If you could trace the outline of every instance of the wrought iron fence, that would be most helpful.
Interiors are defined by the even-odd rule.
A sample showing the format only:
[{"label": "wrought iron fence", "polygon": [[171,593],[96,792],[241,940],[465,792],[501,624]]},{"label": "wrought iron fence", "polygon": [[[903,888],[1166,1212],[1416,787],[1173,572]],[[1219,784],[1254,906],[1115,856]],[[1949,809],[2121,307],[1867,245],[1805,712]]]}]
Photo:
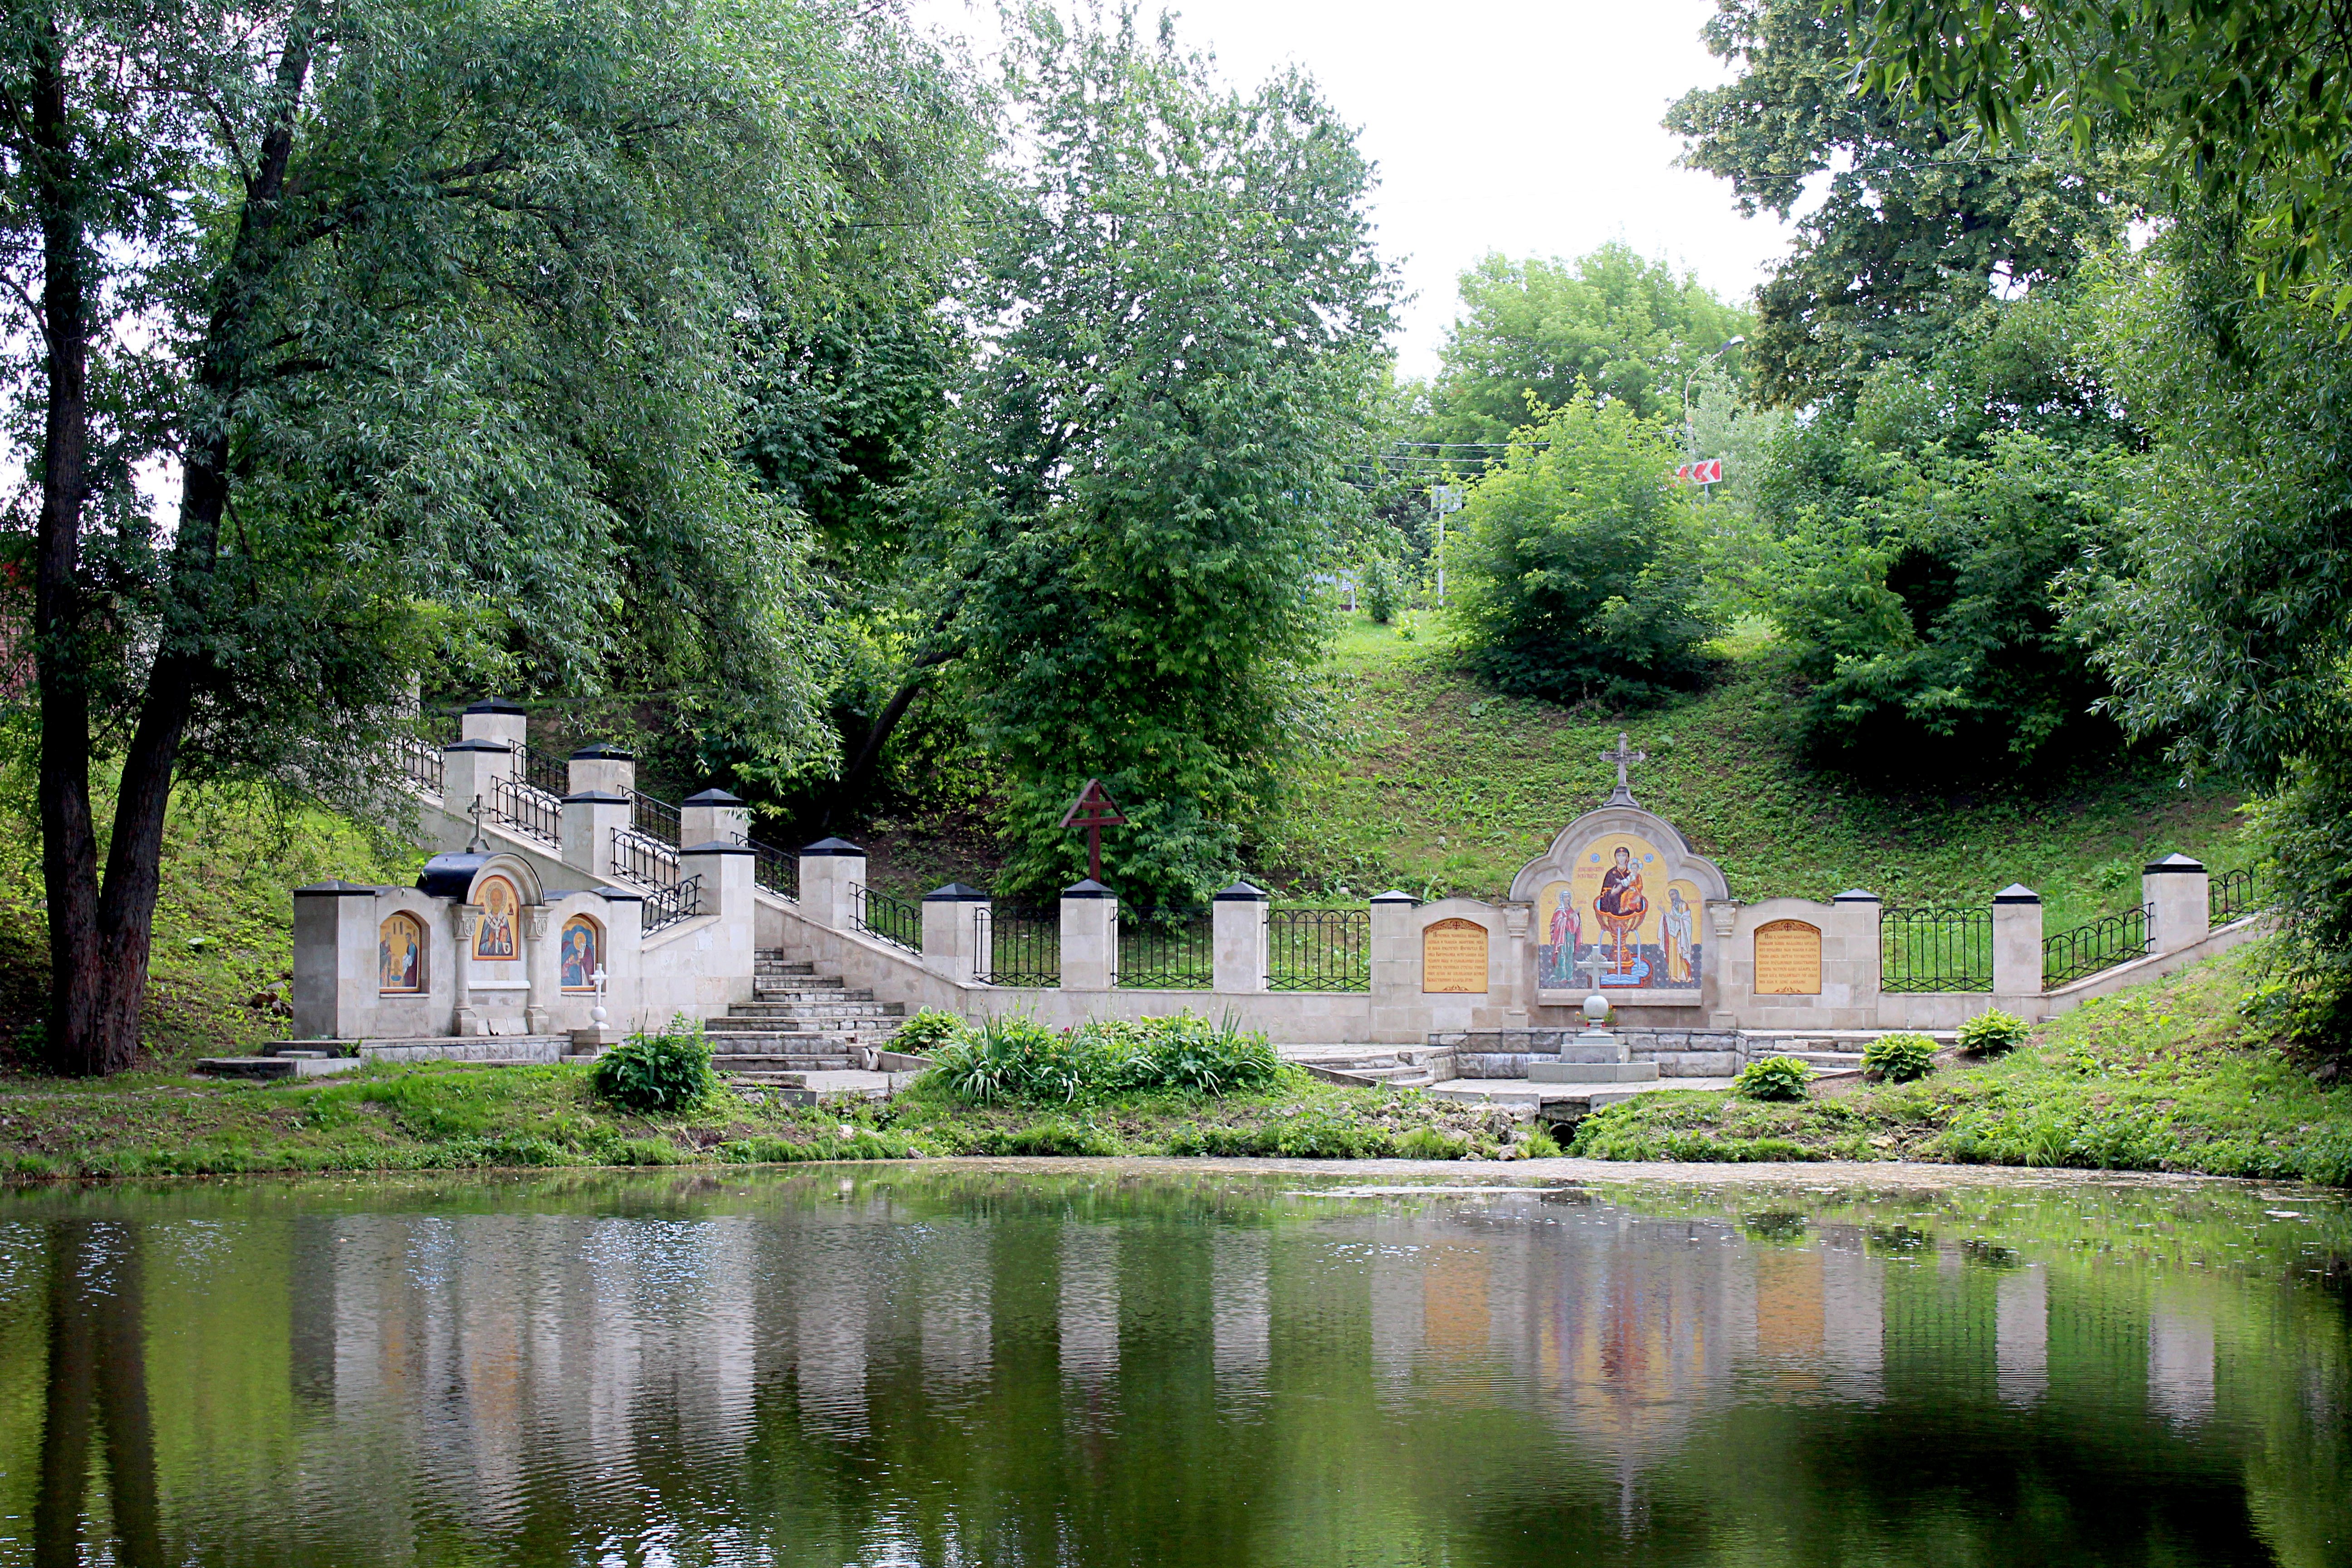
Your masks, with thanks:
[{"label": "wrought iron fence", "polygon": [[756,885],[788,900],[798,901],[798,857],[737,833],[733,841],[750,847],[754,853],[754,879]]},{"label": "wrought iron fence", "polygon": [[669,886],[649,890],[640,903],[642,932],[650,933],[699,914],[701,877],[698,874],[685,878]]},{"label": "wrought iron fence", "polygon": [[443,794],[446,781],[445,760],[439,747],[415,736],[397,735],[393,742],[395,761],[403,776],[409,784],[436,795]]},{"label": "wrought iron fence", "polygon": [[2150,908],[2145,905],[2117,914],[2102,917],[2073,930],[2046,937],[2042,945],[2043,984],[2046,991],[2126,961],[2146,955],[2150,951]]},{"label": "wrought iron fence", "polygon": [[1213,984],[1213,950],[1212,915],[1205,910],[1122,909],[1118,918],[1118,963],[1117,983],[1119,987],[1209,989]]},{"label": "wrought iron fence", "polygon": [[1370,990],[1369,960],[1370,910],[1295,909],[1271,910],[1268,916],[1269,990],[1360,992]]},{"label": "wrought iron fence", "polygon": [[638,886],[656,889],[666,888],[677,883],[679,868],[677,849],[624,826],[613,828],[613,869],[615,876]]},{"label": "wrought iron fence", "polygon": [[981,984],[1013,986],[1057,987],[1060,979],[1059,905],[1031,906],[1003,902],[975,907],[975,975]]},{"label": "wrought iron fence", "polygon": [[497,820],[523,834],[559,848],[562,845],[562,803],[521,781],[503,778],[491,781],[489,813]]},{"label": "wrought iron fence", "polygon": [[921,950],[921,916],[919,905],[853,883],[851,889],[856,900],[856,925],[859,931],[918,952]]},{"label": "wrought iron fence", "polygon": [[2210,924],[2218,927],[2253,912],[2259,906],[2259,893],[2256,873],[2251,867],[2212,876],[2209,883],[2209,904]]},{"label": "wrought iron fence", "polygon": [[681,845],[681,816],[677,807],[630,789],[628,793],[632,807],[632,829],[643,836],[676,848]]},{"label": "wrought iron fence", "polygon": [[571,793],[568,760],[540,750],[526,743],[520,749],[521,777],[530,785],[561,799]]},{"label": "wrought iron fence", "polygon": [[1885,909],[1881,912],[1882,991],[1895,994],[1957,992],[1990,992],[1992,988],[1992,921],[1990,909],[1949,910],[1923,907],[1912,909]]}]

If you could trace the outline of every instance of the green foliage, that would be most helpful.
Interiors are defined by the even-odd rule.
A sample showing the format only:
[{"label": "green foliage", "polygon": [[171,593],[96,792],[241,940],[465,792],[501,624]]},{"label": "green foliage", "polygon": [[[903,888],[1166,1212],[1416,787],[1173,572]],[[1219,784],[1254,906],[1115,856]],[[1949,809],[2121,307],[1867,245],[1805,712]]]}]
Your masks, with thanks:
[{"label": "green foliage", "polygon": [[1022,15],[1009,48],[1019,130],[1033,148],[970,292],[971,318],[990,333],[945,440],[940,500],[961,575],[959,633],[981,735],[1009,777],[1003,820],[1013,849],[999,886],[1010,890],[1055,889],[1084,875],[1085,845],[1059,818],[1086,779],[1100,776],[1130,820],[1104,839],[1105,875],[1133,903],[1189,905],[1238,874],[1241,826],[1263,815],[1307,727],[1306,676],[1328,626],[1317,575],[1335,566],[1343,521],[1361,501],[1342,470],[1370,426],[1392,290],[1366,216],[1371,173],[1345,126],[1303,76],[1288,73],[1245,95],[1223,89],[1163,30],[1156,43],[1137,37],[1130,15],[1105,32],[1035,6]]},{"label": "green foliage", "polygon": [[637,1033],[599,1055],[590,1073],[595,1091],[616,1105],[640,1112],[677,1112],[700,1104],[717,1087],[710,1047],[700,1025],[680,1014],[664,1033]]},{"label": "green foliage", "polygon": [[1241,1031],[1232,1019],[1215,1026],[1186,1012],[1171,1017],[1093,1021],[1073,1029],[1053,1030],[1029,1017],[1000,1015],[939,1048],[927,1078],[951,1098],[978,1106],[1002,1102],[1061,1103],[1172,1091],[1211,1096],[1267,1089],[1282,1076],[1279,1061],[1263,1033]]},{"label": "green foliage", "polygon": [[1921,1034],[1905,1032],[1885,1035],[1867,1043],[1863,1053],[1863,1069],[1865,1079],[1902,1083],[1923,1078],[1933,1070],[1936,1045],[1932,1039]]},{"label": "green foliage", "polygon": [[1793,1057],[1779,1056],[1749,1063],[1737,1076],[1731,1091],[1744,1099],[1767,1101],[1796,1100],[1805,1099],[1812,1074],[1810,1066]]},{"label": "green foliage", "polygon": [[1467,1141],[1425,1126],[1412,1129],[1395,1142],[1395,1157],[1418,1160],[1459,1160],[1468,1152]]},{"label": "green foliage", "polygon": [[1396,563],[1385,554],[1373,554],[1364,565],[1364,608],[1375,624],[1385,626],[1394,622],[1404,599],[1403,578]]},{"label": "green foliage", "polygon": [[1538,1125],[1521,1135],[1517,1145],[1522,1156],[1528,1159],[1543,1159],[1561,1157],[1563,1151],[1550,1128]]},{"label": "green foliage", "polygon": [[[1679,277],[1663,261],[1646,261],[1621,240],[1572,261],[1535,258],[1520,264],[1491,253],[1459,278],[1461,309],[1440,352],[1442,368],[1431,388],[1428,429],[1435,440],[1501,444],[1528,422],[1530,401],[1543,408],[1565,407],[1582,390],[1629,407],[1639,418],[1681,418],[1685,375],[1751,325],[1744,310],[1718,300],[1689,273]],[[1736,370],[1739,350],[1724,356]]]},{"label": "green foliage", "polygon": [[920,1009],[900,1025],[891,1037],[890,1049],[914,1055],[924,1055],[969,1037],[971,1029],[958,1015],[938,1009],[927,1007]]},{"label": "green foliage", "polygon": [[1712,630],[1700,615],[1697,525],[1690,498],[1671,478],[1676,453],[1666,432],[1621,402],[1601,403],[1586,391],[1524,433],[1504,465],[1486,473],[1471,489],[1448,552],[1458,587],[1457,620],[1465,631],[1474,665],[1505,691],[1564,700],[1593,694],[1613,704],[1654,698],[1667,688],[1689,684],[1703,668],[1700,647]]},{"label": "green foliage", "polygon": [[2032,1026],[2019,1016],[1998,1009],[1990,1009],[1965,1019],[1958,1033],[1958,1043],[1962,1050],[1978,1057],[1989,1057],[2002,1054],[2022,1044],[2032,1035]]}]

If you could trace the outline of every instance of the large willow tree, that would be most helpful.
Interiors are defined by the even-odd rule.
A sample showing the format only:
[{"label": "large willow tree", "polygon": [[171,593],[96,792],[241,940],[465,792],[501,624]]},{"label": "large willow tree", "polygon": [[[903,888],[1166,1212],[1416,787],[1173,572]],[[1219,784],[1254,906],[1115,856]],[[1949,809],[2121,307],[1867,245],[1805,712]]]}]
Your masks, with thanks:
[{"label": "large willow tree", "polygon": [[[357,783],[419,672],[468,672],[583,693],[633,682],[751,722],[779,749],[824,745],[806,671],[798,526],[734,464],[740,380],[731,336],[749,290],[814,289],[829,242],[894,182],[884,163],[929,138],[927,100],[895,86],[908,66],[887,21],[786,0],[7,0],[0,67],[0,211],[20,427],[38,500],[7,542],[32,588],[40,819],[55,984],[47,1057],[61,1072],[116,1070],[135,1056],[166,807],[175,780],[237,775],[294,781],[318,793]],[[96,819],[92,773],[120,764],[110,831]],[[178,478],[169,504],[151,510],[132,479],[159,468]]]}]

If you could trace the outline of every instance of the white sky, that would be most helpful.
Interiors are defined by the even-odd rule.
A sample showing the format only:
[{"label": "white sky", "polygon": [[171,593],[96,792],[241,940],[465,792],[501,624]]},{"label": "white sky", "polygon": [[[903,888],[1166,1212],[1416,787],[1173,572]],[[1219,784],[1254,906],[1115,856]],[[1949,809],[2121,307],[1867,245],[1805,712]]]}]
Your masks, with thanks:
[{"label": "white sky", "polygon": [[[1442,7],[1383,0],[1184,0],[1174,4],[1181,42],[1213,49],[1228,80],[1253,85],[1286,61],[1307,68],[1347,121],[1361,127],[1361,145],[1381,168],[1375,211],[1382,247],[1418,298],[1406,308],[1399,346],[1402,374],[1427,375],[1455,308],[1455,278],[1485,253],[1577,257],[1614,237],[1694,272],[1717,293],[1743,300],[1786,246],[1787,229],[1772,218],[1741,219],[1722,181],[1674,164],[1681,143],[1659,125],[1668,103],[1690,88],[1728,79],[1697,36],[1714,0],[1473,0]],[[964,37],[982,54],[996,35],[993,0],[911,0],[918,25]]]}]

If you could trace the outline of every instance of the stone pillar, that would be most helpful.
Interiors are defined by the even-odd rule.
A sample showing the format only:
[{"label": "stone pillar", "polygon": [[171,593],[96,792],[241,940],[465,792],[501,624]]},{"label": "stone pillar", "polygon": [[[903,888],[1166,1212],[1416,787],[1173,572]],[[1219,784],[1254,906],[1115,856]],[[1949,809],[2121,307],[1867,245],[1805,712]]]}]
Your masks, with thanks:
[{"label": "stone pillar", "polygon": [[513,777],[518,758],[508,743],[502,741],[469,738],[443,748],[444,770],[443,809],[452,816],[467,819],[473,802],[478,798],[482,802],[485,824],[491,822],[493,781]]},{"label": "stone pillar", "polygon": [[1400,890],[1390,890],[1370,900],[1369,980],[1373,1037],[1378,1043],[1423,1045],[1426,1031],[1422,1026],[1425,1009],[1421,993],[1421,952],[1413,915],[1420,900]]},{"label": "stone pillar", "polygon": [[837,837],[828,837],[805,847],[799,854],[800,912],[825,929],[845,931],[856,930],[857,909],[856,889],[865,884],[867,857],[861,847]]},{"label": "stone pillar", "polygon": [[572,752],[568,760],[568,794],[609,793],[625,795],[635,788],[634,754],[610,743],[597,742]]},{"label": "stone pillar", "polygon": [[485,910],[478,905],[456,903],[450,908],[456,926],[455,962],[453,965],[454,1002],[451,1034],[468,1037],[485,1031],[470,999],[474,940]]},{"label": "stone pillar", "polygon": [[294,977],[291,989],[292,1036],[302,1040],[360,1037],[369,1005],[376,997],[378,973],[374,888],[336,880],[297,888],[294,892]]},{"label": "stone pillar", "polygon": [[562,802],[562,859],[592,879],[594,886],[609,883],[617,877],[614,838],[614,830],[629,826],[633,816],[630,798],[615,790],[592,790],[567,795]]},{"label": "stone pillar", "polygon": [[1213,993],[1241,994],[1264,993],[1267,988],[1268,961],[1268,894],[1242,880],[1212,896],[1213,985]]},{"label": "stone pillar", "polygon": [[974,984],[977,972],[985,966],[986,955],[980,951],[978,941],[979,914],[992,908],[988,893],[958,882],[950,882],[925,895],[921,903],[921,951],[925,967],[960,986]]},{"label": "stone pillar", "polygon": [[1843,998],[1825,994],[1822,999],[1823,1006],[1865,1010],[1871,1020],[1876,1021],[1883,980],[1883,949],[1880,920],[1883,900],[1874,893],[1853,888],[1833,897],[1832,912],[1824,933],[1824,989],[1828,991],[1834,973],[1846,989]]},{"label": "stone pillar", "polygon": [[2168,954],[2201,941],[2210,932],[2210,877],[2202,863],[2178,853],[2143,867],[2143,901],[2149,907],[2151,952]]},{"label": "stone pillar", "polygon": [[730,920],[740,917],[748,923],[752,914],[752,851],[746,846],[720,840],[708,840],[682,846],[678,857],[680,879],[700,877],[698,913]]},{"label": "stone pillar", "polygon": [[527,720],[525,710],[520,705],[502,699],[489,699],[468,706],[461,713],[461,741],[483,740],[499,742],[519,752],[527,742]]},{"label": "stone pillar", "polygon": [[551,1004],[560,993],[558,969],[560,960],[555,942],[550,940],[551,909],[543,903],[527,907],[522,912],[523,967],[528,987],[524,1015],[524,1032],[533,1036],[545,1034],[550,1027]]},{"label": "stone pillar", "polygon": [[2038,893],[2020,884],[2012,884],[1994,895],[1992,911],[1993,970],[1993,1005],[2010,1011],[2019,1011],[2019,1005],[2042,994],[2043,910]]},{"label": "stone pillar", "polygon": [[689,796],[681,805],[681,843],[697,843],[713,841],[733,843],[748,842],[751,815],[742,799],[713,787]]},{"label": "stone pillar", "polygon": [[756,966],[756,902],[754,893],[754,853],[747,846],[709,840],[682,847],[678,858],[680,879],[699,878],[697,915],[715,917],[717,922],[696,940],[712,957],[702,968],[696,1002],[706,1009],[730,1000],[748,999]]},{"label": "stone pillar", "polygon": [[1507,944],[1506,975],[1499,994],[1495,999],[1501,1007],[1505,1028],[1528,1028],[1533,988],[1533,945],[1529,940],[1534,919],[1534,905],[1528,902],[1515,902],[1503,905]]},{"label": "stone pillar", "polygon": [[1118,972],[1118,898],[1112,889],[1088,878],[1063,889],[1060,901],[1060,980],[1063,992],[1108,990],[1116,986]]}]

